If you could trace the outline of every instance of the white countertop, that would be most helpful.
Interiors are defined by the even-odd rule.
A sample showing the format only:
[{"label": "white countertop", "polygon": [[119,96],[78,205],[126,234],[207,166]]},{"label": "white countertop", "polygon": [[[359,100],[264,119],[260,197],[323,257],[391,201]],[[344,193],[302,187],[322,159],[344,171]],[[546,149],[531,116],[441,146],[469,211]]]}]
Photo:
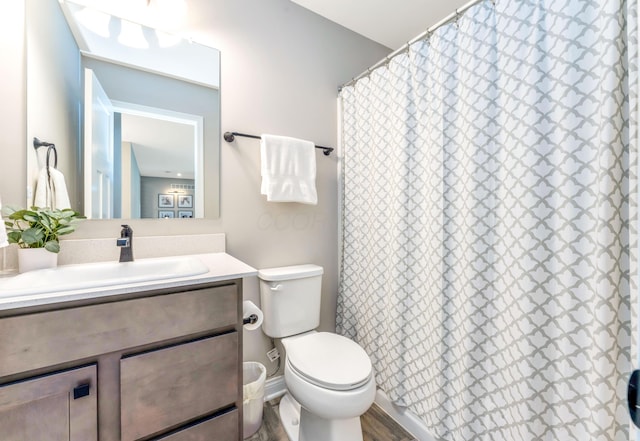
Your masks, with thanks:
[{"label": "white countertop", "polygon": [[[230,280],[257,275],[257,270],[226,253],[211,253],[186,256],[198,259],[208,268],[208,272],[193,276],[160,279],[136,283],[120,284],[73,290],[65,290],[32,294],[28,293],[21,293],[13,296],[10,290],[3,289],[2,284],[3,280],[9,281],[12,277],[0,279],[0,311],[29,307],[47,305],[54,305],[58,303],[82,300],[88,300],[124,294],[132,294],[144,291],[171,288],[187,287],[200,284]],[[77,267],[83,265],[67,265]],[[143,261],[147,259],[137,259]]]}]

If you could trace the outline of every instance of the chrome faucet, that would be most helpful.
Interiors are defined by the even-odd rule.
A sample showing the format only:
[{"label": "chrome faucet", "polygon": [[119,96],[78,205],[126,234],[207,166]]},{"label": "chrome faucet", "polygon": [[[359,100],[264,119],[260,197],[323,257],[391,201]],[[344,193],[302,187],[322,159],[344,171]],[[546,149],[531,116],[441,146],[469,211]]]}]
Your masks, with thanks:
[{"label": "chrome faucet", "polygon": [[119,248],[120,246],[120,257],[119,262],[130,262],[134,261],[132,248],[133,240],[133,231],[129,225],[122,225],[122,229],[120,233],[120,238],[118,238],[116,243]]}]

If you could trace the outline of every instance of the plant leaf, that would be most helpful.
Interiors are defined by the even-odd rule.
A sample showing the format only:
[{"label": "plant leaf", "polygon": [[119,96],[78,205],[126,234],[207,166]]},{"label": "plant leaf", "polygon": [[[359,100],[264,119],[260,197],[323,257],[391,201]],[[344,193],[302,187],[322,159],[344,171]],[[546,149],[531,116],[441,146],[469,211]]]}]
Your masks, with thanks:
[{"label": "plant leaf", "polygon": [[24,219],[23,218],[24,214],[28,213],[27,212],[27,210],[23,210],[25,209],[21,210],[15,211],[9,215],[9,219],[16,220]]},{"label": "plant leaf", "polygon": [[22,233],[22,238],[23,242],[30,246],[36,244],[44,238],[44,234],[43,234],[42,230],[35,228],[29,228]]},{"label": "plant leaf", "polygon": [[18,243],[21,237],[21,233],[19,232],[8,232],[7,235],[9,243]]},{"label": "plant leaf", "polygon": [[75,227],[71,225],[67,225],[62,227],[57,230],[57,234],[59,235],[63,235],[72,233],[75,229]]},{"label": "plant leaf", "polygon": [[56,253],[58,253],[60,250],[59,242],[54,240],[50,241],[49,241],[45,244],[44,248],[51,252]]},{"label": "plant leaf", "polygon": [[38,214],[34,214],[27,212],[23,215],[24,220],[25,220],[29,222],[38,222],[39,218],[37,215]]},{"label": "plant leaf", "polygon": [[42,216],[40,219],[41,224],[50,230],[52,228],[52,224],[49,218],[45,216]]}]

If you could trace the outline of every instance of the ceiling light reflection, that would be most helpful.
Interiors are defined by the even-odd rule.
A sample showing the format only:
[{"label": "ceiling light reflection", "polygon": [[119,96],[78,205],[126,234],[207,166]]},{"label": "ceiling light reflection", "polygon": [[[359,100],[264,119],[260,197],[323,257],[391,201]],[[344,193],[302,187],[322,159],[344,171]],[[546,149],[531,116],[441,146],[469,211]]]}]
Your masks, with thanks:
[{"label": "ceiling light reflection", "polygon": [[182,41],[181,37],[176,35],[167,33],[156,29],[155,33],[157,37],[159,47],[165,48],[174,46],[178,45]]},{"label": "ceiling light reflection", "polygon": [[123,20],[121,20],[121,29],[120,33],[118,37],[118,42],[129,47],[141,49],[149,49],[149,44],[143,35],[142,26],[138,24]]},{"label": "ceiling light reflection", "polygon": [[74,0],[69,0],[74,3],[94,8],[112,15],[150,27],[172,32],[183,30],[187,17],[188,6],[186,0]]}]

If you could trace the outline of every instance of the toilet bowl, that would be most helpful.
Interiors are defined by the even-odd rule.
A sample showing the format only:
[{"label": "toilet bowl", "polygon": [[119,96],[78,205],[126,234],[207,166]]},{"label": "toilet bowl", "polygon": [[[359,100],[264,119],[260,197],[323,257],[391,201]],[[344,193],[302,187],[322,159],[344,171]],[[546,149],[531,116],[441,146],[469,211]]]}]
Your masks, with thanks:
[{"label": "toilet bowl", "polygon": [[[370,407],[374,400],[376,387],[369,357],[361,347],[347,338],[334,334],[323,332],[312,332],[299,336],[283,339],[282,343],[286,350],[285,371],[284,376],[289,396],[281,402],[280,411],[282,417],[288,419],[285,430],[292,441],[335,441],[342,440],[359,441],[363,439],[359,417]],[[297,432],[294,424],[297,419],[300,423]]]},{"label": "toilet bowl", "polygon": [[262,308],[264,312],[263,331],[272,338],[281,338],[285,353],[284,378],[288,391],[280,403],[280,417],[290,441],[362,441],[360,417],[371,406],[375,397],[376,385],[370,359],[362,347],[348,338],[332,333],[314,331],[319,324],[320,288],[322,268],[314,265],[301,265],[293,267],[274,268],[259,271]]}]

